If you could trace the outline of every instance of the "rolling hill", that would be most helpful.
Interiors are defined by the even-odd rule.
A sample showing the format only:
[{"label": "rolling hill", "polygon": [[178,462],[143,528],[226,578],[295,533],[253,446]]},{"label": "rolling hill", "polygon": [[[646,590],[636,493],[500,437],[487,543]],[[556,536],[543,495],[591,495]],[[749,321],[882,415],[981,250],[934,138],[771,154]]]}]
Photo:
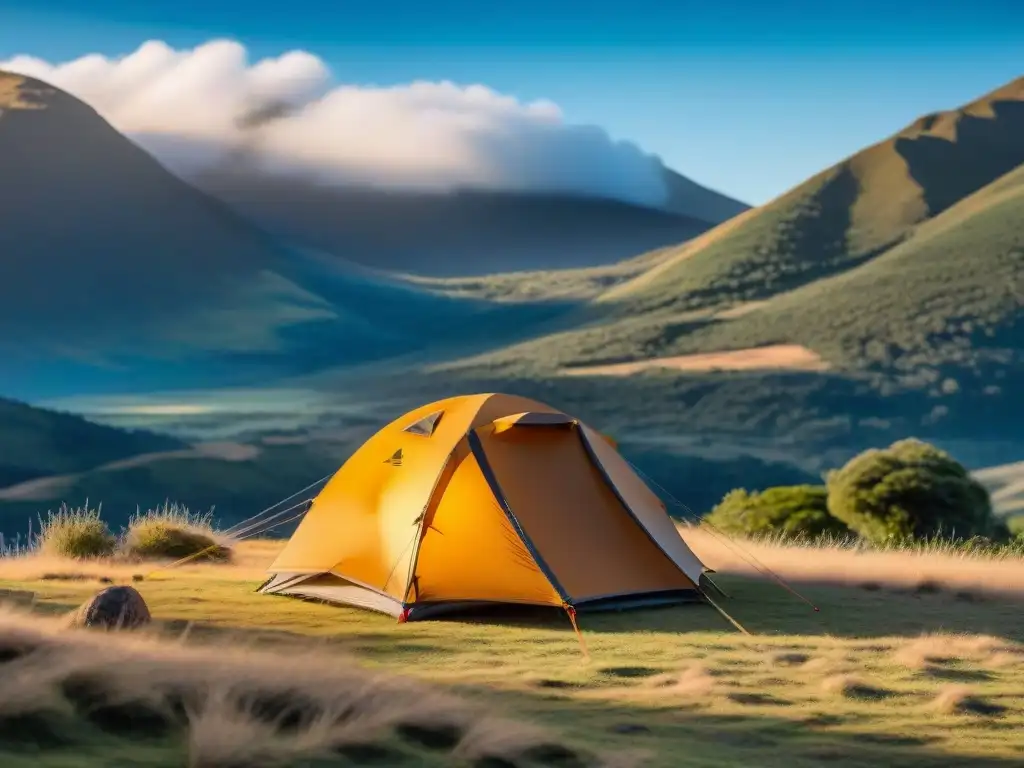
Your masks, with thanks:
[{"label": "rolling hill", "polygon": [[1006,359],[1008,338],[1021,310],[1021,245],[1024,223],[1024,77],[956,111],[922,118],[900,133],[840,163],[762,207],[742,214],[676,249],[663,249],[635,271],[591,297],[578,325],[464,362],[459,365],[524,366],[551,372],[569,366],[592,365],[795,343],[809,348],[832,370],[905,378],[948,363],[967,364]]},{"label": "rolling hill", "polygon": [[[209,358],[197,369],[213,389],[232,376],[263,371],[259,386],[309,390],[358,410],[359,402],[385,402],[388,415],[455,392],[509,391],[553,403],[613,435],[631,460],[699,513],[736,484],[752,487],[811,480],[859,450],[913,434],[947,448],[973,469],[1024,460],[1024,403],[1017,394],[1024,383],[1024,340],[1020,330],[1024,293],[1024,87],[1023,78],[956,110],[927,116],[757,209],[747,210],[686,242],[609,265],[457,277],[384,274],[331,253],[293,248],[267,260],[276,279],[305,293],[328,318],[294,323],[275,337],[285,353],[243,351]],[[98,489],[128,505],[121,488],[144,500],[180,487],[191,502],[249,509],[276,488],[278,499],[317,477],[298,478],[320,459],[300,442],[288,450],[281,445],[230,467],[178,457],[145,467],[117,463],[61,482],[74,499]],[[127,367],[108,369],[103,391],[141,392],[175,388],[155,374],[128,384]],[[83,377],[64,375],[62,394],[88,394]],[[200,197],[244,232],[257,232],[223,205]],[[217,314],[233,332],[250,329],[242,314]],[[208,473],[224,471],[234,490],[217,489]],[[43,503],[23,497],[8,504]],[[7,112],[0,116],[1,147]],[[250,429],[239,415],[238,431]]]},{"label": "rolling hill", "polygon": [[603,296],[604,301],[638,309],[689,309],[763,299],[851,268],[872,259],[910,236],[915,227],[1024,163],[1024,77],[955,110],[924,116],[894,135],[833,166],[767,204],[731,220],[685,245],[655,268]]},{"label": "rolling hill", "polygon": [[297,327],[343,326],[349,338],[358,334],[327,302],[288,279],[289,254],[222,204],[188,186],[120,134],[84,103],[39,81],[0,73],[0,151],[4,172],[0,178],[0,351],[6,361],[0,376],[0,392],[88,390],[98,380],[115,387],[137,377],[142,386],[188,380],[187,362],[205,365],[216,381],[217,358],[243,368],[247,356],[272,357],[288,353],[282,333]]},{"label": "rolling hill", "polygon": [[956,110],[931,115],[825,171],[764,206],[742,214],[676,249],[666,248],[607,273],[607,285],[596,291],[592,273],[561,273],[554,279],[531,277],[531,283],[580,297],[578,306],[556,328],[523,341],[449,361],[426,363],[417,383],[433,380],[439,389],[458,380],[462,389],[508,388],[563,405],[628,440],[691,456],[755,456],[787,462],[815,474],[846,459],[855,451],[913,433],[947,446],[974,468],[1024,459],[1024,408],[1015,393],[1024,382],[1024,338],[1020,335],[1024,286],[1024,78]]},{"label": "rolling hill", "polygon": [[503,272],[595,266],[622,260],[642,252],[691,239],[747,207],[671,173],[667,209],[647,208],[611,199],[553,194],[459,190],[452,192],[415,192],[322,186],[298,177],[270,176],[242,166],[210,170],[186,179],[282,240],[336,254],[348,260],[378,269],[433,276],[467,276]]},{"label": "rolling hill", "polygon": [[285,247],[211,197],[182,182],[78,99],[38,81],[0,73],[0,201],[0,388],[0,392],[28,399],[101,391],[130,391],[253,383],[333,365],[362,362],[416,349],[472,328],[503,339],[532,317],[549,315],[558,308],[501,306],[494,315],[488,302],[452,297]]},{"label": "rolling hill", "polygon": [[[0,188],[0,290],[0,392],[31,399],[97,392],[245,385],[306,373],[330,366],[359,364],[428,348],[509,342],[569,308],[566,301],[495,302],[365,268],[360,259],[419,272],[444,272],[469,263],[480,269],[596,263],[628,256],[654,245],[685,239],[708,228],[709,222],[608,200],[474,193],[427,196],[340,192],[251,179],[252,186],[228,184],[220,192],[234,192],[295,216],[310,233],[323,227],[324,237],[296,238],[333,247],[340,231],[356,245],[339,255],[286,243],[255,226],[225,203],[181,180],[76,98],[39,81],[0,72],[0,155],[5,163]],[[668,205],[693,205],[707,215],[727,215],[733,202],[679,177],[671,185]]]},{"label": "rolling hill", "polygon": [[184,447],[184,443],[173,438],[141,430],[122,430],[90,422],[77,415],[38,408],[16,401],[0,398],[0,488],[51,475],[85,471],[95,466],[149,452],[176,450]]}]

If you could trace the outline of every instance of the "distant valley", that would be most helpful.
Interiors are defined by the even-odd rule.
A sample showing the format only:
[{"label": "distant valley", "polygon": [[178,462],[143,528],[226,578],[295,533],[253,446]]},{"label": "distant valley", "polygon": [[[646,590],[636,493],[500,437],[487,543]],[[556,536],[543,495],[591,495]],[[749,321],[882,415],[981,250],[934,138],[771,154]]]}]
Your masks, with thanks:
[{"label": "distant valley", "polygon": [[[603,200],[475,193],[431,197],[319,189],[264,179],[252,186],[226,173],[187,185],[77,102],[41,84],[0,75],[0,152],[17,160],[0,189],[12,202],[0,218],[0,393],[73,410],[120,428],[142,426],[175,435],[111,451],[85,464],[67,459],[69,446],[49,443],[31,470],[15,461],[0,499],[2,530],[22,530],[27,514],[68,502],[108,500],[120,508],[159,503],[168,496],[243,518],[325,474],[378,425],[420,402],[458,392],[509,391],[534,396],[577,414],[614,436],[632,461],[699,513],[732,487],[810,481],[858,450],[909,435],[934,440],[976,469],[1024,461],[1024,335],[1024,78],[947,112],[928,115],[754,210],[680,179],[675,203],[659,210]],[[217,409],[127,417],[120,405],[140,397],[159,402],[218,402]],[[187,454],[203,442],[255,445],[256,453]],[[273,417],[245,411],[246,391],[276,403]],[[42,156],[16,152],[31,133],[57,148]],[[62,227],[39,228],[40,211],[63,212]],[[992,471],[1001,488],[1016,489],[1015,475]],[[78,140],[89,140],[88,153],[73,152],[68,135]],[[155,454],[157,458],[124,464],[130,454]]]}]

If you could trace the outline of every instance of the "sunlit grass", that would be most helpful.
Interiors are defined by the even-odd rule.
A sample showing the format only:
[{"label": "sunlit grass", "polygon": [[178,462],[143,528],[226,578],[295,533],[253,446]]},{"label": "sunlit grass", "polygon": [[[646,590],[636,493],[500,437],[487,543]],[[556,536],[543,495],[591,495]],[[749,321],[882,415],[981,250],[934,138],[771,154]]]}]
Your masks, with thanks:
[{"label": "sunlit grass", "polygon": [[[258,650],[285,658],[320,653],[365,668],[413,677],[448,689],[517,719],[553,728],[568,745],[583,745],[596,753],[646,753],[649,766],[724,765],[813,766],[826,759],[841,765],[1009,765],[1024,745],[1024,650],[1020,617],[1024,566],[1011,560],[972,559],[955,552],[868,551],[850,548],[771,546],[763,541],[741,547],[819,607],[819,613],[744,563],[734,551],[703,531],[685,533],[728,597],[720,604],[752,633],[742,635],[707,605],[578,616],[589,659],[561,612],[517,612],[399,625],[392,618],[358,610],[257,594],[254,590],[282,542],[242,542],[235,564],[200,564],[152,573],[134,584],[147,600],[161,633],[236,653]],[[32,597],[37,613],[68,610],[96,591],[100,577],[117,582],[131,577],[124,565],[93,563],[77,578],[50,578],[26,558],[0,563],[0,588]],[[935,578],[959,566],[965,573],[957,584]],[[1004,591],[988,591],[987,570]]]},{"label": "sunlit grass", "polygon": [[45,519],[40,518],[40,528],[37,540],[33,543],[42,553],[53,556],[75,559],[101,557],[111,555],[117,546],[117,540],[101,517],[100,508],[90,508],[87,502],[84,507],[72,508],[64,504],[56,512],[50,511]]},{"label": "sunlit grass", "polygon": [[146,559],[179,558],[192,557],[216,560],[229,559],[231,552],[228,540],[213,529],[213,512],[203,514],[191,512],[187,507],[168,502],[158,508],[138,513],[130,518],[121,547],[123,553],[130,557]]}]

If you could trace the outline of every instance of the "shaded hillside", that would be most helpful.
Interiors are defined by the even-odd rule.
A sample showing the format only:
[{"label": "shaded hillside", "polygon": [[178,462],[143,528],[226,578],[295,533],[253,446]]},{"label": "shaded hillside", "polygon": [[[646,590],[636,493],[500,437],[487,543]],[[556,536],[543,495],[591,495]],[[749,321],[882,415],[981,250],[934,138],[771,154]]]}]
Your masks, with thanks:
[{"label": "shaded hillside", "polygon": [[762,299],[861,264],[906,238],[915,226],[1024,163],[1024,81],[1023,77],[959,109],[923,117],[895,135],[852,156],[765,205],[733,219],[685,245],[655,269],[607,293],[604,301],[625,304],[630,310],[668,308],[678,310]]},{"label": "shaded hillside", "polygon": [[175,330],[164,334],[166,343],[190,343],[185,326],[191,314],[235,311],[259,300],[270,327],[276,313],[287,319],[323,316],[323,305],[274,274],[281,269],[284,254],[271,241],[221,204],[184,184],[110,126],[83,102],[38,81],[0,73],[0,153],[4,171],[0,179],[0,325],[5,341],[44,342],[58,348],[86,340],[106,339],[126,346],[172,324]]},{"label": "shaded hillside", "polygon": [[358,364],[479,334],[498,341],[514,337],[524,327],[560,311],[559,305],[491,307],[488,302],[448,296],[377,275],[364,275],[336,263],[285,248],[218,201],[179,180],[80,101],[39,81],[0,73],[0,270],[0,392],[30,399],[85,393],[256,384],[329,366]]},{"label": "shaded hillside", "polygon": [[0,397],[0,489],[35,478],[51,475],[85,471],[98,465],[143,453],[181,449],[186,444],[172,438],[144,431],[127,431],[93,423],[75,415],[50,411]]},{"label": "shaded hillside", "polygon": [[288,179],[225,169],[196,177],[193,182],[261,227],[288,241],[334,253],[345,259],[380,269],[434,276],[483,275],[496,272],[583,267],[610,263],[656,248],[690,239],[712,227],[712,222],[608,199],[558,195],[471,191],[447,193],[408,192],[319,186],[299,178]]},{"label": "shaded hillside", "polygon": [[668,199],[663,206],[665,210],[714,224],[719,224],[749,209],[750,206],[713,190],[707,188],[678,173],[666,169],[664,176],[665,183],[668,193]]},{"label": "shaded hillside", "polygon": [[[0,533],[9,538],[27,532],[27,522],[58,508],[65,502],[70,506],[102,504],[104,517],[117,531],[139,509],[153,509],[169,499],[201,512],[212,509],[225,528],[249,517],[336,470],[354,446],[326,441],[316,441],[308,444],[236,446],[239,450],[219,455],[211,451],[178,452],[141,457],[137,460],[112,463],[68,476],[57,476],[0,491]],[[307,494],[279,508],[283,509],[307,498]],[[277,522],[284,522],[291,514],[277,517]],[[286,533],[291,529],[282,527],[279,532]]]}]

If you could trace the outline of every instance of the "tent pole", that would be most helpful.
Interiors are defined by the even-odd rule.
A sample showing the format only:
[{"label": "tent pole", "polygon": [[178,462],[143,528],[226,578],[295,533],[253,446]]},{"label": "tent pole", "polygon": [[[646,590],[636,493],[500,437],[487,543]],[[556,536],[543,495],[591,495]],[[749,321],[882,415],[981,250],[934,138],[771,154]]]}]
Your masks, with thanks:
[{"label": "tent pole", "polygon": [[735,627],[744,634],[751,635],[751,633],[725,611],[710,598],[707,593],[701,590],[700,592],[703,597],[713,607],[728,621]]},{"label": "tent pole", "polygon": [[729,594],[722,590],[706,573],[701,576],[707,583],[715,591],[724,598],[731,599]]}]

